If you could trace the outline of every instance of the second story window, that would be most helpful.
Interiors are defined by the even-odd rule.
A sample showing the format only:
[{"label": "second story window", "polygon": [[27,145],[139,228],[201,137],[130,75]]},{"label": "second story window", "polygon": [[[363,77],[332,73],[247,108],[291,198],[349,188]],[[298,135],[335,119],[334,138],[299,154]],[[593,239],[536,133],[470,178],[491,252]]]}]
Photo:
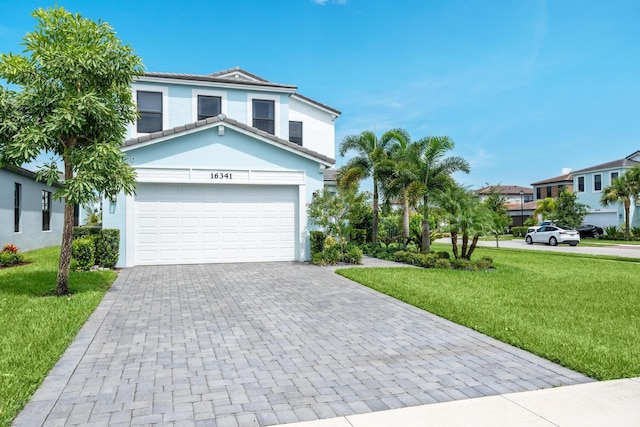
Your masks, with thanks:
[{"label": "second story window", "polygon": [[162,98],[163,97],[162,92],[157,92],[137,91],[137,103],[140,114],[140,118],[137,123],[137,133],[150,133],[160,131],[162,130],[163,119]]},{"label": "second story window", "polygon": [[297,144],[302,146],[303,138],[303,134],[302,130],[303,124],[301,121],[289,121],[289,141]]},{"label": "second story window", "polygon": [[601,191],[602,189],[602,175],[600,174],[595,174],[593,178],[594,178],[594,191]]},{"label": "second story window", "polygon": [[584,192],[585,190],[585,180],[584,176],[580,176],[579,178],[578,176],[578,192]]},{"label": "second story window", "polygon": [[611,183],[613,183],[613,181],[619,177],[619,176],[618,172],[611,172]]},{"label": "second story window", "polygon": [[260,129],[271,134],[275,134],[275,114],[274,101],[254,99],[253,101],[253,127]]},{"label": "second story window", "polygon": [[536,190],[536,199],[538,200],[542,198],[541,195],[541,187],[537,187]]},{"label": "second story window", "polygon": [[212,96],[198,95],[198,99],[197,108],[198,113],[197,120],[203,120],[207,118],[216,116],[221,114],[221,97],[216,96]]},{"label": "second story window", "polygon": [[547,197],[552,197],[552,186],[547,186],[546,189]]},{"label": "second story window", "polygon": [[50,231],[51,204],[51,192],[44,190],[42,192],[42,231]]},{"label": "second story window", "polygon": [[558,184],[558,194],[562,193],[562,192],[564,189],[564,185],[560,184],[559,186]]},{"label": "second story window", "polygon": [[14,186],[14,232],[20,232],[20,228],[21,206],[21,187],[22,187],[20,183],[15,183]]}]

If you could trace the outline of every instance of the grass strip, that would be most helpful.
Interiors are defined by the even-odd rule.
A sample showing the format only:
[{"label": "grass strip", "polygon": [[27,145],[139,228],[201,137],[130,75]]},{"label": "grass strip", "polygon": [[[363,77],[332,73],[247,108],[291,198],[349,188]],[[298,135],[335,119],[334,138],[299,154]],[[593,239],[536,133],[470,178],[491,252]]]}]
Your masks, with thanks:
[{"label": "grass strip", "polygon": [[72,272],[70,278],[70,296],[60,297],[51,296],[56,282],[59,246],[24,253],[28,264],[10,268],[0,269],[0,322],[2,329],[0,336],[0,426],[9,426],[12,420],[22,408],[63,353],[101,300],[117,276],[114,271]]},{"label": "grass strip", "polygon": [[338,270],[339,274],[405,302],[523,349],[600,380],[640,376],[640,264],[637,260],[616,258],[507,249],[479,248],[473,257],[491,256],[497,269],[493,271],[471,271],[401,268],[354,268]]}]

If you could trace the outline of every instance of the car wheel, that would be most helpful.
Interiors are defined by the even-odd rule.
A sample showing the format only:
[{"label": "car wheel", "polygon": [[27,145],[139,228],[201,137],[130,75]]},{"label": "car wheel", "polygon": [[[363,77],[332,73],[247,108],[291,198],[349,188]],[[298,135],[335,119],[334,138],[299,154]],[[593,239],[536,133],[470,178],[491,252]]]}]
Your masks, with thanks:
[{"label": "car wheel", "polygon": [[570,246],[574,247],[577,246],[577,243],[570,243]]},{"label": "car wheel", "polygon": [[598,239],[600,236],[601,235],[597,232],[599,231],[594,231],[592,234],[593,238]]},{"label": "car wheel", "polygon": [[531,236],[527,236],[526,239],[525,238],[527,244],[532,245],[533,243]]},{"label": "car wheel", "polygon": [[557,246],[558,243],[556,238],[555,237],[551,237],[549,240],[549,244],[552,246]]}]

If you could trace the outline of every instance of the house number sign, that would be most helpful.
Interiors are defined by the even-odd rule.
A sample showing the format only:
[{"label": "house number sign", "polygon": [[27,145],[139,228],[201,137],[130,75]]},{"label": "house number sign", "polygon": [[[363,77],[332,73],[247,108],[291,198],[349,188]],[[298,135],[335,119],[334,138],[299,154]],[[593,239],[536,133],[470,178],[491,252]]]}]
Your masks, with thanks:
[{"label": "house number sign", "polygon": [[229,180],[233,179],[232,174],[233,173],[225,172],[212,172],[211,175],[211,179],[216,180]]}]

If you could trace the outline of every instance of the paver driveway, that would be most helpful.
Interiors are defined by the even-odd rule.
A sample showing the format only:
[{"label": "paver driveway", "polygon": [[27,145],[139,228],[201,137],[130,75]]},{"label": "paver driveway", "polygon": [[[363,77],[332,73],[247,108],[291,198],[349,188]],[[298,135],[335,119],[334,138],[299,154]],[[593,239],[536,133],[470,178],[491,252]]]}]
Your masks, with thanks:
[{"label": "paver driveway", "polygon": [[139,267],[124,270],[80,334],[15,421],[15,425],[182,425],[241,426],[272,425],[511,392],[529,390],[592,381],[586,377],[395,300],[336,275],[331,269],[296,263],[243,264]]}]

